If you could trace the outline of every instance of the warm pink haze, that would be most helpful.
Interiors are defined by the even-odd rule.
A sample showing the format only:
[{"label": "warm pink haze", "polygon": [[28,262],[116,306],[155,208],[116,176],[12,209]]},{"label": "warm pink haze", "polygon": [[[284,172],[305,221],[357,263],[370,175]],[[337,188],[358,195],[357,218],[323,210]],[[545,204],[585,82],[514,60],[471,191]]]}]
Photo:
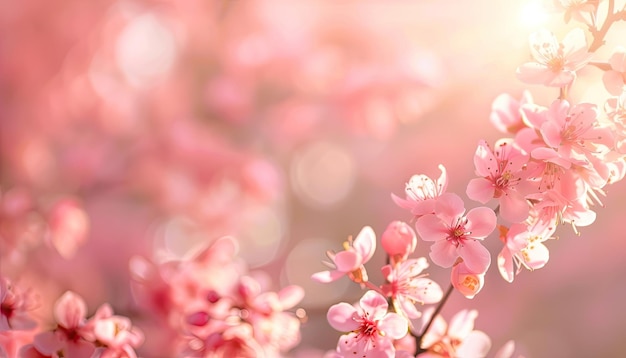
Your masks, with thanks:
[{"label": "warm pink haze", "polygon": [[411,1],[251,0],[98,0],[0,1],[0,358],[195,358],[466,357],[470,358],[619,357],[626,355],[623,340],[626,330],[624,241],[621,237],[626,199],[626,0]]}]

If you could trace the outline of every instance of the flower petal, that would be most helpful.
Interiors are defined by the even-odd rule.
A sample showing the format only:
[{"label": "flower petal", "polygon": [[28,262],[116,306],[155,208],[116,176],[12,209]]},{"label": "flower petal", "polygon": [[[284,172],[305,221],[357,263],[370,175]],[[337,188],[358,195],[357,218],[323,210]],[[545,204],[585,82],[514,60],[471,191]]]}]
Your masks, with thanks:
[{"label": "flower petal", "polygon": [[354,319],[360,316],[359,315],[355,307],[345,302],[341,302],[330,307],[327,313],[327,319],[329,323],[332,327],[338,331],[343,332],[349,332],[355,330],[359,327],[359,323]]}]

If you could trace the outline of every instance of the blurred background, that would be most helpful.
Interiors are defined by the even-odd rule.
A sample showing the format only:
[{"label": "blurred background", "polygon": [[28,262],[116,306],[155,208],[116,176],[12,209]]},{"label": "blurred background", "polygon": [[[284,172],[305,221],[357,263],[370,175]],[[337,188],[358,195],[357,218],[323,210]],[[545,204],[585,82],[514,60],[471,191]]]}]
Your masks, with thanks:
[{"label": "blurred background", "polygon": [[[55,298],[69,288],[84,296],[91,310],[109,301],[118,313],[132,316],[136,310],[129,286],[129,259],[137,254],[157,261],[183,257],[204,243],[227,234],[240,239],[240,254],[251,268],[269,272],[278,287],[297,283],[308,293],[300,305],[308,314],[298,352],[333,349],[339,336],[325,321],[326,309],[336,302],[357,300],[363,291],[345,279],[326,286],[310,281],[310,274],[324,269],[325,251],[341,249],[341,243],[368,224],[380,235],[391,220],[412,220],[409,214],[392,203],[390,193],[403,196],[404,185],[413,174],[439,175],[438,163],[447,167],[451,190],[465,198],[465,185],[473,176],[473,154],[480,138],[491,143],[502,136],[488,121],[493,98],[504,92],[517,97],[528,88],[538,104],[549,105],[558,95],[557,91],[519,84],[514,75],[516,67],[530,59],[527,36],[544,25],[560,37],[575,24],[564,25],[562,14],[543,14],[533,0],[421,1],[192,0],[162,1],[0,0],[0,190],[3,204],[1,273],[22,280]],[[548,243],[552,258],[544,269],[520,274],[512,284],[505,282],[492,265],[482,292],[471,301],[454,292],[442,313],[447,319],[462,308],[479,309],[476,327],[491,336],[495,350],[511,338],[526,357],[616,357],[625,354],[626,311],[620,306],[626,299],[626,235],[623,229],[626,192],[623,182],[608,187],[605,207],[597,207],[598,220],[577,237],[569,227],[558,228],[559,239]],[[596,67],[582,70],[571,97],[602,105],[607,96]],[[54,229],[55,215],[65,216],[61,230],[81,243],[73,246],[42,232],[44,221]],[[145,357],[157,357],[148,325],[135,321],[146,332],[146,342],[139,352]],[[382,282],[378,269],[385,259],[379,252],[368,266],[373,282]],[[429,274],[446,288],[449,271],[430,266]],[[607,43],[624,43],[624,27],[614,27]],[[486,241],[495,258],[502,245],[495,236]],[[420,242],[416,255],[427,256],[429,246]],[[48,316],[50,302],[43,304],[40,315]],[[611,53],[609,44],[599,50],[599,56]],[[466,200],[466,208],[479,205]]]}]

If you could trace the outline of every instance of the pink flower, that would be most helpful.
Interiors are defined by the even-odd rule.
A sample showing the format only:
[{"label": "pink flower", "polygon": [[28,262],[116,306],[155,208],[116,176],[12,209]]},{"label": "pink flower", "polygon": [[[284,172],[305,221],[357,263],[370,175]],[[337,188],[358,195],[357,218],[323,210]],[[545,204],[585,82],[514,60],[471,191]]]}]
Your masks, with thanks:
[{"label": "pink flower", "polygon": [[[482,331],[474,330],[474,322],[479,312],[475,310],[461,310],[451,320],[449,326],[441,316],[435,317],[432,325],[423,337],[421,349],[427,351],[416,356],[418,358],[438,358],[461,357],[485,357],[491,347],[491,339]],[[427,322],[429,318],[430,314],[425,314],[422,319],[422,322]]]},{"label": "pink flower", "polygon": [[407,317],[412,319],[419,318],[421,314],[415,307],[415,303],[428,304],[439,302],[443,295],[441,288],[437,283],[430,279],[426,278],[422,271],[429,266],[425,258],[422,257],[417,259],[411,259],[392,265],[386,265],[382,267],[382,272],[388,283],[382,286],[383,292],[389,297],[391,297],[396,312],[400,313]]},{"label": "pink flower", "polygon": [[385,251],[389,256],[392,263],[399,262],[406,259],[411,254],[414,252],[417,244],[417,238],[413,229],[407,224],[401,221],[394,221],[389,224],[387,228],[383,233],[381,239],[381,243]]},{"label": "pink flower", "polygon": [[574,80],[576,76],[576,71],[585,66],[591,58],[591,54],[589,53],[584,31],[579,28],[575,28],[567,34],[562,43],[559,43],[554,34],[546,30],[541,30],[530,35],[530,44],[531,52],[534,62],[529,62],[522,65],[516,71],[517,77],[523,82],[530,84],[541,84],[552,87],[562,87],[569,86]]},{"label": "pink flower", "polygon": [[29,311],[35,310],[36,306],[35,298],[32,294],[30,290],[23,290],[18,286],[13,285],[7,278],[0,276],[0,332],[19,330],[30,330],[36,327],[36,321],[29,315]]},{"label": "pink flower", "polygon": [[125,316],[113,315],[113,311],[110,305],[104,303],[97,311],[92,319],[87,324],[93,328],[93,334],[95,338],[100,344],[104,345],[100,357],[103,358],[137,358],[134,348],[140,347],[144,340],[144,336],[141,330],[133,326],[131,320]]},{"label": "pink flower", "polygon": [[518,100],[506,93],[499,95],[492,103],[490,118],[491,123],[501,132],[515,134],[522,128],[526,127],[526,125],[523,121],[520,110],[521,106],[529,103],[533,103],[532,97],[529,91],[525,90],[522,95],[522,99]]},{"label": "pink flower", "polygon": [[484,285],[484,280],[485,272],[476,273],[469,270],[463,260],[454,265],[451,271],[451,283],[456,290],[457,290],[467,298],[472,299],[481,290]]},{"label": "pink flower", "polygon": [[[585,14],[591,17],[596,8],[595,4],[586,0],[554,0],[554,4],[556,9],[560,11],[564,11],[564,20],[566,24],[572,19],[579,22],[584,23],[592,27],[593,23],[589,18],[585,17]],[[595,1],[596,3],[599,1]]]},{"label": "pink flower", "polygon": [[349,275],[350,279],[358,283],[362,283],[367,282],[368,278],[367,273],[363,265],[370,260],[374,253],[376,248],[376,239],[374,231],[370,226],[365,226],[353,241],[351,237],[344,244],[345,250],[338,253],[328,251],[327,254],[332,263],[326,262],[326,264],[335,269],[328,271],[322,271],[312,275],[313,280],[324,283],[335,281],[345,275]]},{"label": "pink flower", "polygon": [[475,200],[484,204],[492,198],[496,198],[499,202],[502,218],[512,222],[520,222],[528,218],[529,206],[523,194],[518,191],[516,187],[525,177],[525,171],[529,156],[518,148],[511,139],[500,139],[496,143],[494,151],[484,140],[480,141],[474,157],[474,163],[477,175],[482,178],[471,179],[467,187],[467,194],[470,199]]},{"label": "pink flower", "polygon": [[446,191],[448,183],[446,170],[443,165],[438,165],[441,172],[440,177],[435,181],[423,174],[413,175],[405,187],[406,199],[402,199],[393,194],[390,195],[395,203],[402,208],[410,210],[412,214],[418,217],[427,214],[433,213],[436,199]]},{"label": "pink flower", "polygon": [[435,207],[435,213],[426,215],[419,218],[416,223],[417,233],[426,241],[435,241],[431,247],[430,256],[434,263],[443,267],[451,267],[459,256],[464,259],[468,268],[473,272],[485,272],[490,265],[491,259],[489,252],[479,241],[485,239],[496,227],[496,216],[492,209],[485,207],[472,208],[465,216],[464,202],[457,194],[448,193],[441,196],[438,200]]},{"label": "pink flower", "polygon": [[515,274],[519,274],[523,266],[531,271],[542,267],[547,263],[549,256],[549,252],[543,243],[548,239],[552,239],[552,234],[556,231],[556,226],[552,225],[545,225],[541,223],[537,223],[529,227],[524,224],[513,224],[509,229],[500,225],[500,239],[505,244],[498,256],[497,262],[499,271],[502,277],[508,282],[512,282]]},{"label": "pink flower", "polygon": [[87,239],[89,228],[89,219],[86,213],[82,207],[77,201],[67,198],[56,203],[52,209],[48,217],[49,229],[48,238],[49,242],[59,253],[64,258],[68,259],[74,256],[77,250]]},{"label": "pink flower", "polygon": [[354,306],[343,302],[331,306],[327,314],[328,323],[338,331],[351,332],[340,337],[336,351],[342,356],[377,357],[394,357],[395,351],[393,340],[402,338],[407,334],[408,328],[407,320],[398,314],[388,311],[388,303],[382,295],[374,291],[367,291],[359,301],[359,306]]},{"label": "pink flower", "polygon": [[604,72],[602,80],[608,92],[615,96],[621,95],[626,89],[626,48],[619,46],[614,49],[613,53],[609,59],[609,63],[612,69]]},{"label": "pink flower", "polygon": [[95,346],[93,342],[93,333],[86,325],[86,318],[87,308],[86,304],[82,298],[71,291],[67,291],[56,302],[54,306],[53,313],[58,326],[54,331],[43,332],[35,336],[33,346],[36,351],[45,356],[80,357],[90,357],[95,350]]}]

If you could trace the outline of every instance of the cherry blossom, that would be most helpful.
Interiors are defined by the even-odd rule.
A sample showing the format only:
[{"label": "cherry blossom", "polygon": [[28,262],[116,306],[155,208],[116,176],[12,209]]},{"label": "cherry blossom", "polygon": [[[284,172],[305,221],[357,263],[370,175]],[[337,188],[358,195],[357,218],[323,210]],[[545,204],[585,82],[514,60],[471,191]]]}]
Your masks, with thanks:
[{"label": "cherry blossom", "polygon": [[421,314],[415,307],[415,303],[426,304],[430,304],[439,302],[443,296],[443,292],[438,284],[422,273],[429,265],[424,257],[416,259],[411,259],[392,265],[386,265],[381,268],[382,272],[388,283],[384,284],[382,288],[383,293],[391,298],[396,312],[400,313],[411,319],[419,318]]},{"label": "cherry blossom", "polygon": [[32,312],[37,306],[36,298],[31,290],[24,290],[18,285],[13,284],[8,278],[0,276],[0,332],[4,332],[14,330],[30,330],[36,327],[37,323],[32,316]]},{"label": "cherry blossom", "polygon": [[538,269],[544,266],[549,259],[549,252],[547,248],[543,243],[551,238],[556,229],[555,225],[545,225],[539,222],[531,226],[523,224],[514,224],[509,228],[503,226],[499,226],[500,238],[504,245],[497,258],[498,269],[502,277],[509,282],[513,281],[515,274],[519,274],[522,268],[524,267],[530,270]]},{"label": "cherry blossom", "polygon": [[417,217],[427,214],[433,213],[436,199],[446,192],[448,182],[446,168],[442,165],[438,165],[441,173],[438,179],[435,181],[423,174],[413,175],[405,187],[406,199],[402,199],[391,193],[392,200],[400,207],[408,210]]},{"label": "cherry blossom", "polygon": [[530,84],[541,84],[552,87],[563,87],[571,85],[576,77],[576,72],[587,64],[592,57],[589,53],[584,31],[578,27],[570,31],[560,44],[555,35],[547,30],[541,30],[530,35],[530,46],[531,52],[534,62],[528,62],[518,67],[516,74],[521,81]]},{"label": "cherry blossom", "polygon": [[610,70],[605,71],[603,75],[602,80],[608,92],[614,96],[618,96],[622,94],[626,88],[626,49],[622,46],[617,46],[609,59]]},{"label": "cherry blossom", "polygon": [[[435,317],[431,328],[426,333],[422,341],[421,348],[425,352],[417,355],[418,358],[436,358],[459,357],[485,357],[491,347],[491,339],[483,332],[478,330],[474,330],[474,322],[478,315],[478,311],[474,310],[461,310],[452,317],[448,325],[441,316]],[[422,320],[430,317],[426,314]]]},{"label": "cherry blossom", "polygon": [[466,190],[468,197],[484,204],[492,198],[496,198],[499,202],[502,218],[512,222],[520,222],[528,218],[529,205],[524,197],[524,193],[520,193],[516,187],[526,176],[525,171],[529,156],[520,150],[511,139],[501,139],[496,142],[494,151],[483,139],[479,144],[474,157],[474,163],[477,175],[481,177],[473,179],[469,182]]},{"label": "cherry blossom", "polygon": [[344,302],[336,304],[330,307],[327,314],[328,323],[338,331],[351,332],[340,337],[337,347],[338,354],[342,357],[350,357],[356,355],[364,357],[395,357],[395,350],[393,340],[402,338],[407,334],[408,326],[407,320],[398,314],[388,311],[388,305],[386,299],[380,294],[374,291],[367,291],[361,298],[358,305],[354,306]]},{"label": "cherry blossom", "polygon": [[419,218],[416,223],[416,231],[424,241],[435,241],[431,247],[430,256],[434,263],[443,267],[451,267],[458,257],[462,257],[471,272],[485,272],[490,265],[491,259],[489,252],[480,242],[494,230],[496,225],[496,216],[492,209],[485,207],[472,208],[465,216],[464,202],[457,194],[448,193],[441,196],[437,201],[434,214],[425,215]]},{"label": "cherry blossom", "polygon": [[497,96],[492,103],[490,118],[491,123],[502,133],[510,133],[514,134],[518,131],[526,126],[523,120],[520,110],[521,106],[533,103],[532,95],[528,90],[524,90],[520,100],[516,99],[508,93],[504,93]]},{"label": "cherry blossom", "polygon": [[329,282],[334,281],[346,275],[352,280],[358,283],[363,283],[368,281],[367,273],[363,265],[370,260],[374,253],[376,248],[376,239],[374,231],[371,227],[367,226],[362,229],[354,240],[350,237],[348,241],[344,242],[344,251],[336,253],[328,251],[327,254],[332,263],[328,262],[327,265],[333,268],[333,270],[319,272],[312,275],[313,279],[319,282]]}]

